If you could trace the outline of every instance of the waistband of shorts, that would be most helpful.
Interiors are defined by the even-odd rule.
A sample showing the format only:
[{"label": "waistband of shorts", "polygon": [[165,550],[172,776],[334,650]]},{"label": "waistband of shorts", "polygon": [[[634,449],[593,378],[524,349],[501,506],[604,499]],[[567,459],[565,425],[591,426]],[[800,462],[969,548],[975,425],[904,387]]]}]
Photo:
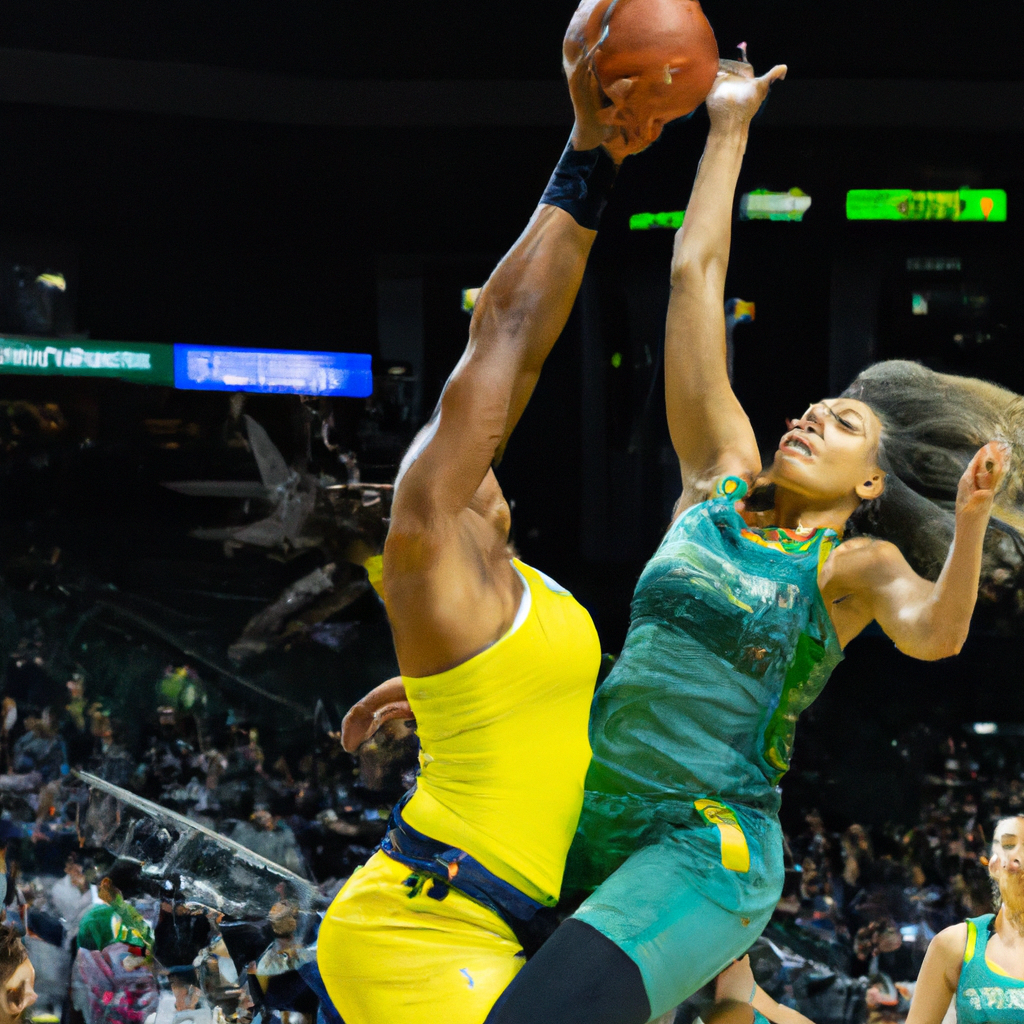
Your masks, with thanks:
[{"label": "waistband of shorts", "polygon": [[[544,905],[495,875],[467,852],[434,839],[414,829],[403,819],[401,811],[415,790],[410,790],[393,809],[380,849],[389,857],[408,866],[415,872],[431,876],[445,886],[449,886],[489,908],[510,924],[530,921]],[[443,891],[436,898],[443,898]]]}]

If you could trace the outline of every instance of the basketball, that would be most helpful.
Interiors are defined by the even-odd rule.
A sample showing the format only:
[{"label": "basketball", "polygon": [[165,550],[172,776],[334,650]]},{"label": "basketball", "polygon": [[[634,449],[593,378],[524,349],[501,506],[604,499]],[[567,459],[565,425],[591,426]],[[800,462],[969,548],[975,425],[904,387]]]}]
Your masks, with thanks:
[{"label": "basketball", "polygon": [[715,35],[697,0],[583,0],[569,25],[563,48],[566,64],[574,64],[583,55],[589,55],[593,71],[609,103],[599,114],[601,121],[619,131],[621,141],[632,148],[653,143],[666,123],[690,113],[704,101],[716,78],[720,61]]}]

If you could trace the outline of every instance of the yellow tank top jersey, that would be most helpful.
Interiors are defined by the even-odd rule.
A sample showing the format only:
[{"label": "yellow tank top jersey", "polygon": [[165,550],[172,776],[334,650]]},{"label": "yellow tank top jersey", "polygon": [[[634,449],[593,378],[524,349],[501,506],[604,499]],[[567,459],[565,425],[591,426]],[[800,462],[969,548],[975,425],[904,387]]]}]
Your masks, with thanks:
[{"label": "yellow tank top jersey", "polygon": [[529,590],[529,608],[504,638],[463,664],[435,676],[403,679],[421,742],[420,771],[416,791],[402,813],[409,825],[434,839],[466,851],[496,875],[538,901],[553,906],[560,892],[564,866],[582,805],[585,778],[590,760],[588,718],[600,660],[600,644],[589,613],[567,592],[533,567],[514,561]]}]

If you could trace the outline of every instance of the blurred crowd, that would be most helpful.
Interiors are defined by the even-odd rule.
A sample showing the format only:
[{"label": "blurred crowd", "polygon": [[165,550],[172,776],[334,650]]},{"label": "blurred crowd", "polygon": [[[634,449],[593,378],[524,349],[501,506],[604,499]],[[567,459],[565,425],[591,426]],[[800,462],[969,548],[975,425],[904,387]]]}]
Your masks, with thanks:
[{"label": "blurred crowd", "polygon": [[[946,926],[993,911],[993,890],[987,867],[994,826],[1004,816],[1024,813],[1024,765],[1005,748],[946,737],[934,750],[937,770],[922,775],[919,814],[917,821],[888,823],[872,828],[854,823],[840,830],[829,827],[828,815],[814,808],[805,815],[803,831],[785,839],[789,868],[785,892],[766,935],[815,962],[864,994],[862,1007],[857,997],[858,1012],[869,1021],[904,1021],[914,983],[932,937]],[[779,1000],[793,999],[785,980],[777,988]],[[790,1003],[808,1012],[807,999]]]},{"label": "blurred crowd", "polygon": [[[207,715],[204,681],[190,666],[172,666],[154,683],[153,714],[134,750],[125,745],[122,726],[90,694],[82,672],[67,680],[64,706],[21,709],[11,697],[3,698],[0,742],[0,883],[5,925],[21,936],[36,977],[33,1019],[82,1024],[164,1024],[229,1020],[312,1024],[320,1009],[314,947],[318,916],[353,868],[366,859],[383,836],[390,809],[415,778],[418,753],[414,722],[391,720],[353,756],[344,753],[337,728],[321,710],[310,726],[310,740],[297,756],[266,750],[243,712]],[[786,837],[787,883],[778,911],[753,955],[755,974],[768,993],[817,1022],[901,1021],[928,942],[943,926],[989,911],[992,896],[986,868],[992,825],[1001,816],[1024,811],[1024,765],[971,741],[945,738],[934,752],[935,771],[922,776],[919,819],[871,826],[832,821],[826,804],[806,812],[802,829]],[[254,914],[218,895],[216,875],[206,880],[207,899],[158,866],[175,840],[160,821],[134,835],[136,856],[125,856],[120,815],[134,798],[152,802],[247,848],[308,885],[309,901],[279,898],[268,881],[267,911]],[[97,791],[97,778],[125,792],[121,802]]]}]

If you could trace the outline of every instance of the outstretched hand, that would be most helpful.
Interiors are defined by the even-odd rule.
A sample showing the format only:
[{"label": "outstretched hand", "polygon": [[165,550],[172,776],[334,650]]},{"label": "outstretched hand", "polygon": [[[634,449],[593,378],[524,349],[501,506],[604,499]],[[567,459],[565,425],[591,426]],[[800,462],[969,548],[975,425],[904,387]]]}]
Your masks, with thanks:
[{"label": "outstretched hand", "polygon": [[[575,114],[572,142],[574,149],[582,151],[603,146],[616,164],[620,164],[626,157],[646,149],[651,140],[643,136],[627,137],[621,129],[603,121],[598,113],[611,103],[599,82],[593,66],[593,50],[588,49],[583,31],[573,32],[571,25],[563,47],[563,65]],[[574,24],[595,5],[582,4],[574,19]]]},{"label": "outstretched hand", "polygon": [[578,150],[594,149],[603,144],[610,136],[610,129],[599,121],[597,113],[602,104],[602,91],[593,68],[592,57],[584,47],[567,47],[563,57],[563,65],[575,114],[575,122],[572,135],[573,147]]},{"label": "outstretched hand", "polygon": [[374,736],[384,723],[393,719],[411,720],[415,717],[405,694],[402,677],[394,677],[377,687],[351,708],[345,716],[342,724],[341,739],[343,748],[350,753],[356,753],[361,745]]},{"label": "outstretched hand", "polygon": [[788,70],[786,65],[777,65],[761,77],[755,77],[753,67],[749,63],[722,59],[718,75],[706,102],[713,130],[746,126],[756,113],[767,96],[772,84],[778,80],[784,79]]},{"label": "outstretched hand", "polygon": [[981,448],[972,459],[959,482],[956,503],[956,512],[958,516],[962,513],[974,513],[989,514],[997,491],[1007,471],[1010,453],[1010,447],[1006,442],[992,441]]},{"label": "outstretched hand", "polygon": [[751,1002],[755,981],[748,954],[734,962],[717,976],[716,983],[715,1001],[730,1000],[743,1003]]}]

